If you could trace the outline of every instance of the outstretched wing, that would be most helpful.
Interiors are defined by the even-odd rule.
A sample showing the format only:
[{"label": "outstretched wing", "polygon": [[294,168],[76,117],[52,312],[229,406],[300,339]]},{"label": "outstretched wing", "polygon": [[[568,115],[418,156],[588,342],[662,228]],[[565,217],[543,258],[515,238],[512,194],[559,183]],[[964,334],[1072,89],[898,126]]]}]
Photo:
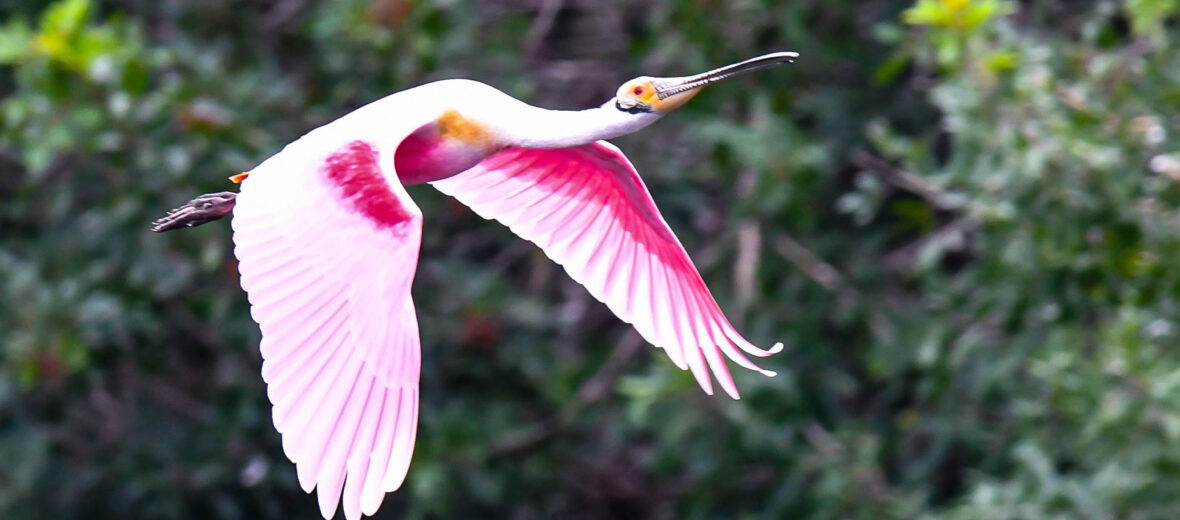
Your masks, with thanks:
[{"label": "outstretched wing", "polygon": [[707,365],[728,394],[738,399],[738,393],[721,354],[743,367],[769,375],[775,375],[752,364],[741,351],[763,358],[782,349],[781,343],[766,351],[742,338],[724,316],[685,251],[659,213],[640,177],[625,156],[610,143],[600,142],[574,147],[558,149],[507,149],[456,176],[432,183],[437,189],[458,199],[485,219],[495,219],[507,225],[514,233],[539,245],[551,259],[564,266],[569,275],[626,322],[630,322],[647,341],[664,349],[679,368],[690,370],[706,393],[713,394]]},{"label": "outstretched wing", "polygon": [[418,329],[410,293],[421,240],[421,213],[400,185],[388,185],[379,165],[393,163],[373,145],[363,141],[345,142],[308,135],[255,169],[243,183],[233,215],[233,236],[243,288],[247,291],[253,316],[262,329],[263,376],[268,385],[275,427],[282,435],[284,452],[297,466],[298,479],[305,492],[317,488],[322,516],[331,518],[343,494],[345,516],[351,520],[374,513],[387,492],[399,488],[406,474],[413,450],[417,422],[420,355]]}]

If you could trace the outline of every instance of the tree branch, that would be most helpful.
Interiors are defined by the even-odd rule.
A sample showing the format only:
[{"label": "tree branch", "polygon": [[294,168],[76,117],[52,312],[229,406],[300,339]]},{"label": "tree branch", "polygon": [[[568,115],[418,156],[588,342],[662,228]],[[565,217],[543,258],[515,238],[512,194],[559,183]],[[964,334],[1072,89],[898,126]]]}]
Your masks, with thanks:
[{"label": "tree branch", "polygon": [[917,175],[905,171],[863,150],[857,150],[852,153],[851,162],[865,171],[873,173],[890,185],[914,193],[938,209],[950,211],[960,209],[963,204],[962,197],[945,191]]}]

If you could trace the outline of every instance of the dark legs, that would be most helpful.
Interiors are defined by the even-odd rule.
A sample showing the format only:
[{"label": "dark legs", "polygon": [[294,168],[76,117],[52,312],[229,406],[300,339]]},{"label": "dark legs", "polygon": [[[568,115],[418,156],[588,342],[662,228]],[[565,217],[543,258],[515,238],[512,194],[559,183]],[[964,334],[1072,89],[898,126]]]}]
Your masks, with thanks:
[{"label": "dark legs", "polygon": [[228,215],[235,206],[237,194],[232,192],[221,192],[202,195],[179,207],[169,211],[166,215],[152,223],[151,230],[157,232],[161,232],[188,227],[193,227],[220,219]]}]

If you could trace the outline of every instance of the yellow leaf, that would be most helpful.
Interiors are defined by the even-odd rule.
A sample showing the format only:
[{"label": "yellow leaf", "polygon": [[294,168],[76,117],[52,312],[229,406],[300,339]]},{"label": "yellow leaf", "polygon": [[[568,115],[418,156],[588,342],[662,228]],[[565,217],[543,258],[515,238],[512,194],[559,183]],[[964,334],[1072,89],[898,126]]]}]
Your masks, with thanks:
[{"label": "yellow leaf", "polygon": [[43,33],[34,38],[32,48],[35,52],[54,58],[58,58],[63,54],[67,47],[67,42],[65,36],[59,33]]}]

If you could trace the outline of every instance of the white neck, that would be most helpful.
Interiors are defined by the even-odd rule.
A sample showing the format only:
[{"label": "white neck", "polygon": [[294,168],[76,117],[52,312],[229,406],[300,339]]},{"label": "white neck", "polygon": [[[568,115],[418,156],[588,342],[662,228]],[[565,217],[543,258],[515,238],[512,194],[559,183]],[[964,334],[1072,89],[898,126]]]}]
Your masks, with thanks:
[{"label": "white neck", "polygon": [[649,125],[662,116],[657,113],[629,113],[616,108],[613,99],[599,107],[578,111],[549,110],[536,107],[514,100],[513,106],[497,119],[495,124],[504,140],[510,145],[525,148],[560,148],[576,146],[632,133]]},{"label": "white neck", "polygon": [[[338,122],[353,121],[365,127],[386,128],[390,125],[390,113],[404,113],[407,107],[416,107],[421,114],[434,119],[447,110],[457,110],[464,117],[491,131],[502,145],[526,148],[560,148],[576,146],[632,133],[649,125],[664,115],[658,112],[631,113],[617,109],[613,98],[600,107],[577,111],[548,110],[533,106],[516,99],[488,85],[470,80],[452,79],[431,83],[388,96],[342,118]],[[392,119],[418,125],[424,122],[412,117]]]}]

